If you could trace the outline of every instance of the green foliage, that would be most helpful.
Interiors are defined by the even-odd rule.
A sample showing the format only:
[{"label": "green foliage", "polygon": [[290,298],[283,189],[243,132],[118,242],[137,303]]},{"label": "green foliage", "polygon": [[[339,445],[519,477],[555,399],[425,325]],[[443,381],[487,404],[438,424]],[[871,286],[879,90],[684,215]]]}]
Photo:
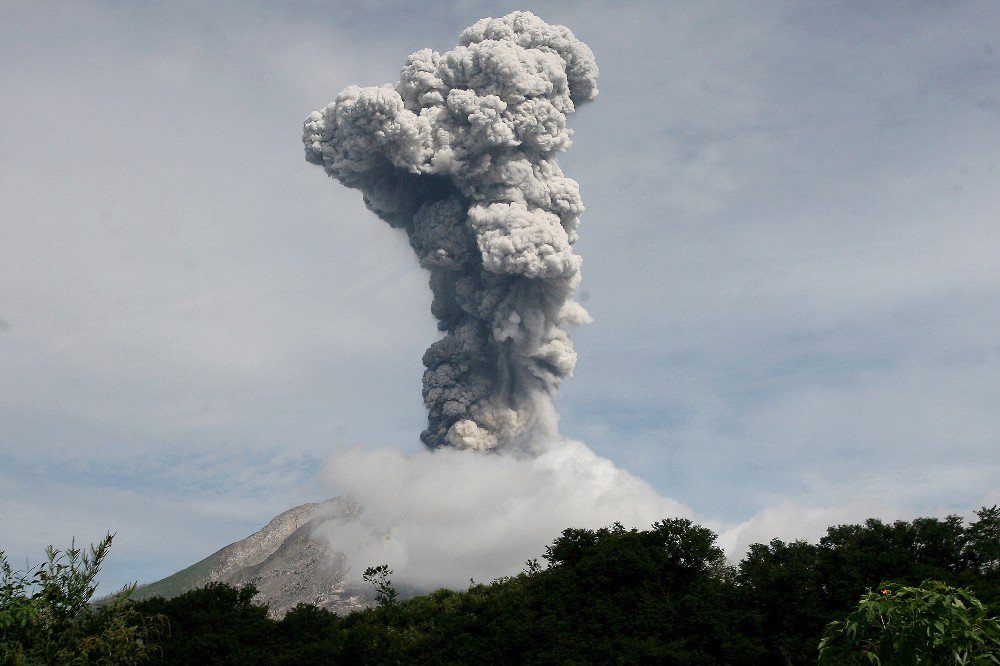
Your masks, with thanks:
[{"label": "green foliage", "polygon": [[964,547],[963,553],[969,567],[981,576],[988,577],[995,582],[1000,582],[1000,508],[995,505],[989,508],[984,507],[976,513],[978,520],[971,524],[965,532],[963,543]]},{"label": "green foliage", "polygon": [[862,525],[839,526],[830,528],[827,535],[820,540],[819,567],[825,573],[824,582],[832,600],[837,607],[852,607],[860,593],[885,579],[896,580],[908,584],[917,584],[926,578],[959,584],[958,574],[964,568],[965,532],[961,518],[957,516],[950,516],[943,520],[932,518],[919,518],[911,522],[897,521],[890,525],[871,518]]},{"label": "green foliage", "polygon": [[995,507],[977,512],[978,519],[966,527],[957,515],[942,519],[924,518],[887,524],[873,518],[858,525],[840,525],[829,528],[819,544],[774,540],[767,544],[754,544],[737,569],[737,595],[746,613],[738,630],[755,639],[762,646],[767,663],[810,663],[815,657],[816,639],[830,622],[843,618],[856,605],[858,597],[884,579],[892,579],[904,585],[917,585],[928,578],[971,590],[986,606],[1000,604],[1000,578],[993,569],[998,547],[995,537],[1000,531],[1000,513]]},{"label": "green foliage", "polygon": [[617,524],[600,530],[568,529],[546,550],[547,569],[530,560],[524,573],[487,584],[473,584],[464,592],[443,590],[343,617],[337,630],[340,638],[333,660],[348,663],[693,663],[753,663],[741,656],[754,651],[732,628],[740,612],[732,602],[732,574],[710,531],[685,520],[668,520],[655,523],[649,531],[628,530]]},{"label": "green foliage", "polygon": [[268,618],[268,607],[252,602],[258,591],[252,584],[237,588],[216,582],[167,600],[155,598],[134,602],[135,609],[144,616],[160,616],[166,618],[168,631],[160,640],[160,654],[149,661],[156,663],[199,663],[234,664],[261,663],[269,652],[275,637],[274,622]]},{"label": "green foliage", "polygon": [[135,612],[128,598],[134,586],[128,587],[95,608],[90,605],[96,587],[94,581],[114,539],[109,533],[100,543],[86,551],[73,546],[62,552],[48,546],[46,563],[16,573],[0,551],[0,664],[57,663],[62,664],[100,662],[123,664],[137,663],[153,651],[151,640],[159,630],[157,618],[143,618]]},{"label": "green foliage", "polygon": [[739,566],[736,581],[736,592],[740,607],[745,610],[739,630],[755,637],[768,663],[810,663],[815,657],[815,638],[819,635],[833,610],[824,585],[823,574],[819,566],[818,547],[802,541],[786,543],[776,539],[767,544],[753,544]]},{"label": "green foliage", "polygon": [[[984,507],[970,526],[956,517],[832,526],[819,544],[775,541],[754,545],[738,567],[727,565],[711,531],[682,519],[662,520],[643,531],[616,524],[598,530],[567,528],[544,552],[544,563],[529,559],[522,574],[457,591],[444,589],[402,600],[390,580],[392,572],[385,563],[365,570],[365,579],[376,587],[376,606],[341,617],[310,604],[300,604],[279,620],[270,619],[266,606],[254,602],[257,589],[214,583],[167,600],[158,597],[131,603],[126,592],[98,606],[89,603],[97,567],[107,551],[107,544],[84,551],[50,552],[49,563],[23,573],[12,571],[0,554],[0,663],[126,663],[305,664],[312,663],[395,664],[532,663],[815,664],[817,642],[826,630],[824,659],[829,663],[851,663],[855,657],[888,664],[917,662],[896,660],[886,649],[904,653],[922,630],[932,646],[949,643],[968,664],[988,663],[995,643],[1000,561],[1000,510]],[[881,579],[899,580],[890,597],[868,595],[870,615],[859,615],[858,598]],[[879,648],[860,654],[848,646],[855,637]],[[968,611],[966,621],[947,614],[963,607]],[[917,588],[927,578],[943,581]]]},{"label": "green foliage", "polygon": [[989,617],[983,604],[965,590],[952,587],[938,581],[926,581],[919,586],[902,586],[892,583],[883,583],[877,591],[869,591],[861,598],[856,610],[843,620],[829,623],[819,644],[820,664],[882,664],[886,665],[937,664],[1000,664],[1000,618]]}]

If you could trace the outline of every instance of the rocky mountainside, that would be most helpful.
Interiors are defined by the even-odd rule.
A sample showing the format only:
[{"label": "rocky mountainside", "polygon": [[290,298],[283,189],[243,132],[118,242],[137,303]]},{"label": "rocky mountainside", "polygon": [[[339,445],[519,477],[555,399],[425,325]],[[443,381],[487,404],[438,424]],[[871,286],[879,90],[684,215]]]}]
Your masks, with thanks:
[{"label": "rocky mountainside", "polygon": [[325,539],[313,536],[316,525],[327,520],[349,520],[357,514],[357,506],[341,498],[333,498],[325,502],[304,504],[281,513],[255,534],[223,548],[197,563],[159,581],[141,586],[135,591],[133,598],[140,599],[160,596],[169,598],[216,581],[238,586],[252,582],[259,590],[257,600],[268,605],[273,616],[279,617],[300,602],[311,603],[342,614],[364,607],[371,601],[369,591],[355,586],[346,579],[343,554],[335,551]]}]

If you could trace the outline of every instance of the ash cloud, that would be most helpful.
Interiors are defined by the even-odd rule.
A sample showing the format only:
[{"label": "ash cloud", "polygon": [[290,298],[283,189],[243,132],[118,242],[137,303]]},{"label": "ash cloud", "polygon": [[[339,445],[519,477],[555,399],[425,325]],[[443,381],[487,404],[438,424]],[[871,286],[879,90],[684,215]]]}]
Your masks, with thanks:
[{"label": "ash cloud", "polygon": [[569,298],[579,283],[581,258],[572,250],[583,208],[577,183],[562,173],[554,156],[570,146],[571,131],[565,121],[578,105],[596,98],[598,70],[591,50],[566,27],[549,25],[529,12],[515,12],[502,18],[480,20],[461,34],[458,46],[442,54],[425,48],[407,57],[396,86],[347,87],[331,104],[307,117],[303,137],[307,158],[345,186],[360,190],[367,206],[389,225],[405,231],[421,265],[429,271],[433,313],[444,336],[424,353],[423,397],[429,412],[428,427],[420,436],[427,446],[478,450],[529,449],[555,439],[555,419],[551,404],[561,380],[571,374],[577,359],[566,326],[590,320],[584,309]]},{"label": "ash cloud", "polygon": [[[396,86],[348,87],[327,107],[308,116],[303,135],[307,158],[345,186],[360,190],[368,207],[392,227],[404,230],[421,266],[429,271],[433,313],[444,335],[424,353],[423,396],[429,412],[428,427],[420,437],[430,450],[410,456],[391,450],[339,454],[328,462],[326,481],[360,508],[357,516],[321,520],[315,531],[345,556],[351,577],[375,563],[390,563],[400,583],[415,590],[464,585],[470,576],[482,580],[515,573],[568,526],[598,528],[616,521],[643,528],[667,515],[688,515],[688,509],[579,443],[559,439],[553,399],[561,380],[571,374],[577,359],[566,327],[590,321],[585,309],[570,298],[579,283],[581,258],[573,251],[583,207],[577,183],[563,174],[554,157],[571,145],[566,116],[597,96],[594,54],[565,27],[549,25],[529,12],[516,12],[499,19],[484,19],[462,32],[458,46],[442,55],[426,48],[407,57]],[[501,451],[506,455],[480,456],[481,451]]]}]

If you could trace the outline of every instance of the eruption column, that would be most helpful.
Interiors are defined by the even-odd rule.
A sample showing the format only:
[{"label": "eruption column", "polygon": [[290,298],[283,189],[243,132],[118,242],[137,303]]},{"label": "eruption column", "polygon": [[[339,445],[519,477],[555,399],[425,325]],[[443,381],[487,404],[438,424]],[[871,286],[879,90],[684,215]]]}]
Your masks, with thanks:
[{"label": "eruption column", "polygon": [[565,325],[589,321],[586,311],[569,298],[579,282],[581,259],[572,249],[583,208],[577,183],[563,174],[554,156],[571,145],[566,119],[577,105],[596,98],[598,71],[592,51],[565,27],[549,25],[529,12],[514,12],[500,19],[484,18],[462,32],[458,46],[442,55],[426,48],[408,56],[395,86],[345,88],[326,108],[307,117],[303,135],[307,161],[319,165],[345,186],[361,190],[367,207],[392,226],[405,230],[422,266],[431,272],[432,312],[445,335],[424,353],[423,397],[429,411],[428,427],[420,436],[428,447],[450,446],[475,449],[522,448],[556,435],[552,400],[562,378],[571,374],[577,358]]}]

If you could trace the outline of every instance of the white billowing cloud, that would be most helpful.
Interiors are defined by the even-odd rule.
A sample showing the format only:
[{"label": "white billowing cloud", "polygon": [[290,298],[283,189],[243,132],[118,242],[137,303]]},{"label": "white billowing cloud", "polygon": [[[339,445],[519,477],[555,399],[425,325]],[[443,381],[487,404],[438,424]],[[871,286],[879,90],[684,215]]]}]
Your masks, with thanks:
[{"label": "white billowing cloud", "polygon": [[327,521],[317,531],[347,557],[352,577],[358,578],[366,567],[387,562],[395,573],[394,583],[421,589],[467,586],[470,576],[479,582],[519,572],[529,558],[540,557],[547,546],[567,527],[598,528],[618,521],[627,527],[648,528],[651,523],[664,518],[691,516],[690,510],[677,501],[660,495],[649,483],[621,469],[580,442],[564,441],[536,456],[492,455],[449,447],[408,455],[396,450],[353,451],[328,460],[325,480],[340,493],[360,503],[361,515],[352,522]]},{"label": "white billowing cloud", "polygon": [[729,528],[720,530],[718,543],[726,553],[729,560],[734,563],[742,559],[753,543],[768,543],[774,539],[790,542],[800,540],[816,543],[827,531],[828,527],[844,524],[858,524],[873,516],[878,516],[884,521],[912,518],[898,510],[870,502],[856,502],[841,506],[829,507],[813,506],[792,501],[785,501],[766,507],[747,520]]},{"label": "white billowing cloud", "polygon": [[[628,528],[648,529],[654,521],[675,517],[688,518],[713,530],[730,564],[738,564],[752,544],[774,540],[818,542],[832,525],[862,524],[871,516],[889,522],[929,515],[941,517],[953,512],[945,508],[915,511],[894,499],[898,493],[888,487],[885,501],[859,491],[856,499],[844,501],[842,496],[814,497],[814,502],[789,495],[777,495],[745,521],[734,524],[703,514],[696,515],[680,502],[660,494],[650,484],[595,453],[582,441],[564,440],[537,456],[504,454],[484,455],[473,450],[447,447],[410,455],[391,448],[368,451],[356,450],[328,459],[324,482],[360,505],[358,516],[347,521],[335,517],[320,524],[316,532],[347,558],[349,576],[359,582],[365,567],[386,563],[394,571],[393,582],[407,589],[463,588],[471,578],[481,583],[521,571],[527,559],[541,556],[545,548],[567,528],[597,529],[619,522]],[[977,506],[995,503],[995,494],[983,497]]]},{"label": "white billowing cloud", "polygon": [[918,512],[902,508],[891,493],[894,499],[883,501],[861,498],[856,501],[830,506],[821,506],[792,499],[781,500],[760,510],[746,521],[727,527],[708,521],[704,524],[718,532],[718,544],[725,552],[730,563],[737,564],[746,554],[752,544],[761,543],[766,544],[777,538],[787,543],[799,540],[817,544],[832,526],[864,524],[869,518],[876,518],[884,523],[899,521],[912,521],[919,517],[934,517],[942,519],[949,515],[959,515],[968,523],[976,520],[975,512],[979,507],[995,505],[998,495],[995,491],[980,497],[980,501],[964,511],[956,511],[940,508]]}]

